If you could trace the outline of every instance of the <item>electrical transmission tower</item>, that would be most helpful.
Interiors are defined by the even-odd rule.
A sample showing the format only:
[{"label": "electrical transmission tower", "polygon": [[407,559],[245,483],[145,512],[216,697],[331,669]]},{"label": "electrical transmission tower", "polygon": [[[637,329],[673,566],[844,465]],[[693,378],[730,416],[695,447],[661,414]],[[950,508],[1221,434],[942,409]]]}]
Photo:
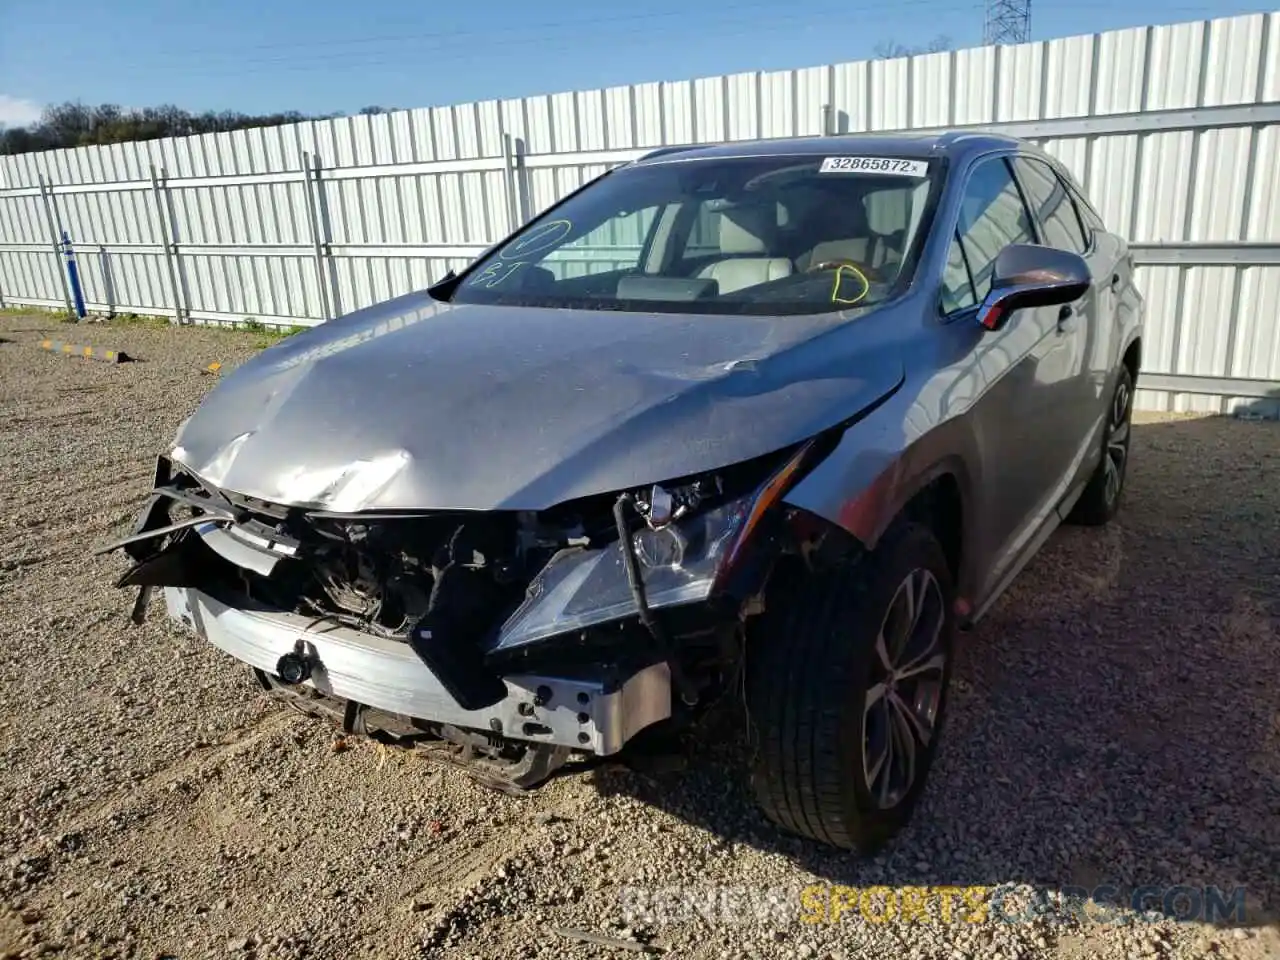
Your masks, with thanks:
[{"label": "electrical transmission tower", "polygon": [[984,31],[984,41],[985,45],[1014,44],[1030,41],[1030,20],[1031,0],[987,0]]}]

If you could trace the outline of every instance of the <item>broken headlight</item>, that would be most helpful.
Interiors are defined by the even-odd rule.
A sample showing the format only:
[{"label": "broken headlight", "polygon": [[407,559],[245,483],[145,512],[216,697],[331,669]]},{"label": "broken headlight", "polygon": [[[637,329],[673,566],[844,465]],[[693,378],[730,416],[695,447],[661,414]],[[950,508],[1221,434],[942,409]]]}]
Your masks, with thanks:
[{"label": "broken headlight", "polygon": [[[689,498],[686,486],[669,499],[661,487],[637,508],[648,523],[630,534],[648,608],[653,610],[706,600],[716,589],[723,573],[733,563],[761,515],[780,497],[807,452],[807,446],[752,491],[701,507],[701,498]],[[504,623],[490,651],[508,650],[556,635],[636,615],[640,612],[628,580],[621,541],[596,549],[578,547],[559,551],[533,580],[522,604]]]}]

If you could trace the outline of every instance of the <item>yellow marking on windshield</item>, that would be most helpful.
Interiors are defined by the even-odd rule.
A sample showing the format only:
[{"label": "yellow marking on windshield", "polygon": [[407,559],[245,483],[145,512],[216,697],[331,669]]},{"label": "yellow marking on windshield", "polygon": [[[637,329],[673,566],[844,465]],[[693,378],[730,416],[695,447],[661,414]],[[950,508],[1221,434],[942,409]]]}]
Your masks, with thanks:
[{"label": "yellow marking on windshield", "polygon": [[[868,278],[857,268],[848,264],[842,264],[837,267],[835,275],[831,297],[832,302],[847,305],[855,305],[867,296],[870,286]],[[859,281],[861,289],[853,298],[841,297],[841,286],[846,270]]]},{"label": "yellow marking on windshield", "polygon": [[509,262],[495,261],[487,266],[471,280],[469,284],[492,288],[497,287],[525,265],[524,261]]},{"label": "yellow marking on windshield", "polygon": [[504,246],[498,253],[498,257],[510,260],[530,256],[531,254],[544,252],[565,238],[573,229],[572,222],[566,219],[557,219],[541,224]]}]

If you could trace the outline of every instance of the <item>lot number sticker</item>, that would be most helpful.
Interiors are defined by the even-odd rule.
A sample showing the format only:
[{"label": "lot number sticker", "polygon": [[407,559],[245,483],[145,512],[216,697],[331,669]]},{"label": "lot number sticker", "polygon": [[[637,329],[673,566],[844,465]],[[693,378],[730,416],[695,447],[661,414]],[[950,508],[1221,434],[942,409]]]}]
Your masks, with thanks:
[{"label": "lot number sticker", "polygon": [[927,168],[927,161],[885,157],[825,157],[820,168],[820,173],[865,173],[898,175],[922,178],[926,176]]}]

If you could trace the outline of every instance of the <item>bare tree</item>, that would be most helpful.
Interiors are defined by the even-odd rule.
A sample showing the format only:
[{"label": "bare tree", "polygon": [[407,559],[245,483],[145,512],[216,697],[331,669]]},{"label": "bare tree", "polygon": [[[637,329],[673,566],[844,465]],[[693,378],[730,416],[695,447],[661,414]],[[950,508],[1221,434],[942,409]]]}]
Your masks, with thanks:
[{"label": "bare tree", "polygon": [[927,44],[913,47],[909,47],[894,40],[888,40],[877,44],[873,51],[875,59],[890,59],[943,52],[952,48],[951,38],[945,35],[938,35]]}]

